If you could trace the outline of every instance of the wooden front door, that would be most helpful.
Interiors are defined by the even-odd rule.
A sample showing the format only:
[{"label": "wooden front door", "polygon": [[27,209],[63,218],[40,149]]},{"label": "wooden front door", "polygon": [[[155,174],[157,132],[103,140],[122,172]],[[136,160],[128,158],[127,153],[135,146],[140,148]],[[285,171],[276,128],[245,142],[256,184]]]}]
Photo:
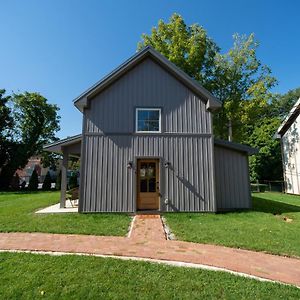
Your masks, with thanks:
[{"label": "wooden front door", "polygon": [[157,159],[138,159],[137,170],[137,210],[159,210],[159,160]]}]

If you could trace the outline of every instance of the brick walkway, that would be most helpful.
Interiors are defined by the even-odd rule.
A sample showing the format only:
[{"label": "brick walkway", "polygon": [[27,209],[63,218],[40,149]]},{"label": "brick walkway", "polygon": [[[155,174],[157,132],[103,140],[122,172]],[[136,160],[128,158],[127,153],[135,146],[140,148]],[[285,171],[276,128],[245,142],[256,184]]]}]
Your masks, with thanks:
[{"label": "brick walkway", "polygon": [[136,216],[131,234],[129,238],[123,237],[111,237],[84,235],[51,234],[41,233],[0,233],[0,250],[9,250],[46,251],[108,255],[134,257],[183,262],[213,266],[272,280],[296,285],[300,287],[300,259],[291,258],[244,250],[218,246],[177,241],[166,241],[161,219],[159,216]]}]

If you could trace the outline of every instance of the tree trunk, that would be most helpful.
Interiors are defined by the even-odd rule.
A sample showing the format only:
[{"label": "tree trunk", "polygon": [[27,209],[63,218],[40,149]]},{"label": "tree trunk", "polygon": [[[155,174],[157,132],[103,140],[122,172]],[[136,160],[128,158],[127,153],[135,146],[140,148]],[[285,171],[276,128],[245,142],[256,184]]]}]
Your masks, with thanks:
[{"label": "tree trunk", "polygon": [[232,141],[232,122],[230,119],[228,122],[228,141]]}]

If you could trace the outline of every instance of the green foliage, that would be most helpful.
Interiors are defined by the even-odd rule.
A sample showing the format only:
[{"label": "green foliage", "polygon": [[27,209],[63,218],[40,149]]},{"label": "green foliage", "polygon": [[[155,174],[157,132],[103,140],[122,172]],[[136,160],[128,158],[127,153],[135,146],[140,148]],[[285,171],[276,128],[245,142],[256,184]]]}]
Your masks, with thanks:
[{"label": "green foliage", "polygon": [[32,173],[29,181],[28,190],[32,191],[36,191],[38,188],[38,183],[39,183],[38,179],[38,175],[36,170],[34,169]]},{"label": "green foliage", "polygon": [[18,174],[16,173],[12,178],[12,179],[10,183],[10,188],[13,190],[19,190],[20,188],[20,179]]},{"label": "green foliage", "polygon": [[5,139],[9,137],[9,132],[13,127],[14,123],[13,119],[11,115],[11,109],[8,105],[9,102],[11,98],[10,96],[4,96],[6,91],[4,89],[0,89],[0,140],[1,142]]},{"label": "green foliage", "polygon": [[272,102],[272,110],[273,116],[276,116],[281,118],[282,119],[287,116],[289,112],[292,108],[293,106],[300,97],[300,87],[289,91],[286,94],[282,95],[276,95],[276,96]]},{"label": "green foliage", "polygon": [[60,170],[58,174],[57,173],[56,181],[56,185],[55,186],[56,190],[60,190],[61,188],[61,180],[62,174]]},{"label": "green foliage", "polygon": [[257,155],[249,157],[250,171],[250,176],[252,181],[261,180],[278,180],[282,179],[282,174],[281,151],[280,140],[273,138],[281,122],[278,118],[265,118],[260,121],[259,126],[254,127],[252,133],[247,141],[247,143],[256,148],[259,149],[259,153]]},{"label": "green foliage", "polygon": [[74,189],[72,188],[78,187],[77,178],[78,178],[77,173],[78,172],[72,172],[70,177],[69,180],[69,189]]},{"label": "green foliage", "polygon": [[[13,175],[18,168],[23,168],[26,164],[31,156],[35,155],[41,152],[44,144],[49,142],[55,140],[55,134],[59,129],[59,117],[57,114],[59,108],[55,105],[49,104],[46,98],[37,93],[32,93],[26,92],[24,93],[15,94],[0,101],[0,103],[5,104],[9,102],[9,109],[4,109],[6,105],[2,105],[1,114],[5,115],[6,122],[3,126],[5,127],[1,134],[0,173],[0,188],[4,189],[8,188],[10,182]],[[0,94],[2,100],[4,91]]]},{"label": "green foliage", "polygon": [[[215,64],[214,81],[211,90],[222,102],[222,109],[214,117],[214,133],[219,137],[225,139],[229,136],[232,139],[238,142],[243,142],[248,135],[248,130],[249,126],[254,125],[258,116],[262,114],[268,106],[269,101],[273,98],[270,90],[276,83],[275,78],[271,76],[271,70],[259,61],[256,54],[258,45],[254,38],[254,33],[248,36],[235,34],[233,37],[234,41],[233,47],[226,54],[216,54]],[[232,129],[232,135],[227,129],[230,125]]]},{"label": "green foliage", "polygon": [[182,17],[176,13],[171,16],[169,23],[166,23],[160,20],[157,27],[153,27],[150,35],[144,34],[142,36],[142,41],[138,43],[138,50],[145,46],[150,45],[179,67],[193,78],[201,83],[204,87],[209,87],[214,66],[214,58],[219,49],[208,35],[204,28],[196,24],[189,26],[186,25]]},{"label": "green foliage", "polygon": [[42,184],[42,189],[46,191],[51,190],[51,187],[52,179],[50,175],[50,172],[48,171],[44,179],[43,186]]},{"label": "green foliage", "polygon": [[[56,171],[59,163],[59,159],[61,158],[61,155],[54,153],[46,151],[41,151],[40,156],[41,154],[41,162],[44,168],[48,168],[48,167],[55,171]],[[53,141],[55,140],[57,139],[53,139]]]},{"label": "green foliage", "polygon": [[78,171],[80,168],[80,159],[75,157],[70,156],[68,162],[68,170],[74,171]]},{"label": "green foliage", "polygon": [[[14,122],[11,113],[11,109],[8,104],[12,97],[8,96],[3,96],[5,95],[5,91],[4,89],[0,89],[0,171],[2,166],[6,163],[10,156],[11,144],[11,132],[13,128],[14,124]],[[5,184],[6,187],[8,187],[14,173],[9,177],[0,178],[0,188]]]},{"label": "green foliage", "polygon": [[19,94],[13,94],[14,112],[14,119],[16,123],[16,127],[17,131],[15,135],[20,138],[23,143],[28,147],[27,151],[33,153],[42,149],[43,146],[50,141],[56,140],[55,134],[59,129],[59,118],[57,114],[58,108],[56,105],[49,104],[46,98],[37,93],[32,93],[26,92]]}]

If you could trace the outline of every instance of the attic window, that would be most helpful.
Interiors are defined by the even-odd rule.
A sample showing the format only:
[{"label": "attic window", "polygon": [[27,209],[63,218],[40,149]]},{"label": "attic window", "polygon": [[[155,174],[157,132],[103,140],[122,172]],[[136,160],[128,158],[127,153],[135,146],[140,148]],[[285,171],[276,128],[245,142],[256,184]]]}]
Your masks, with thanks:
[{"label": "attic window", "polygon": [[152,133],[161,132],[161,109],[159,108],[137,108],[136,111],[136,132],[145,132]]}]

